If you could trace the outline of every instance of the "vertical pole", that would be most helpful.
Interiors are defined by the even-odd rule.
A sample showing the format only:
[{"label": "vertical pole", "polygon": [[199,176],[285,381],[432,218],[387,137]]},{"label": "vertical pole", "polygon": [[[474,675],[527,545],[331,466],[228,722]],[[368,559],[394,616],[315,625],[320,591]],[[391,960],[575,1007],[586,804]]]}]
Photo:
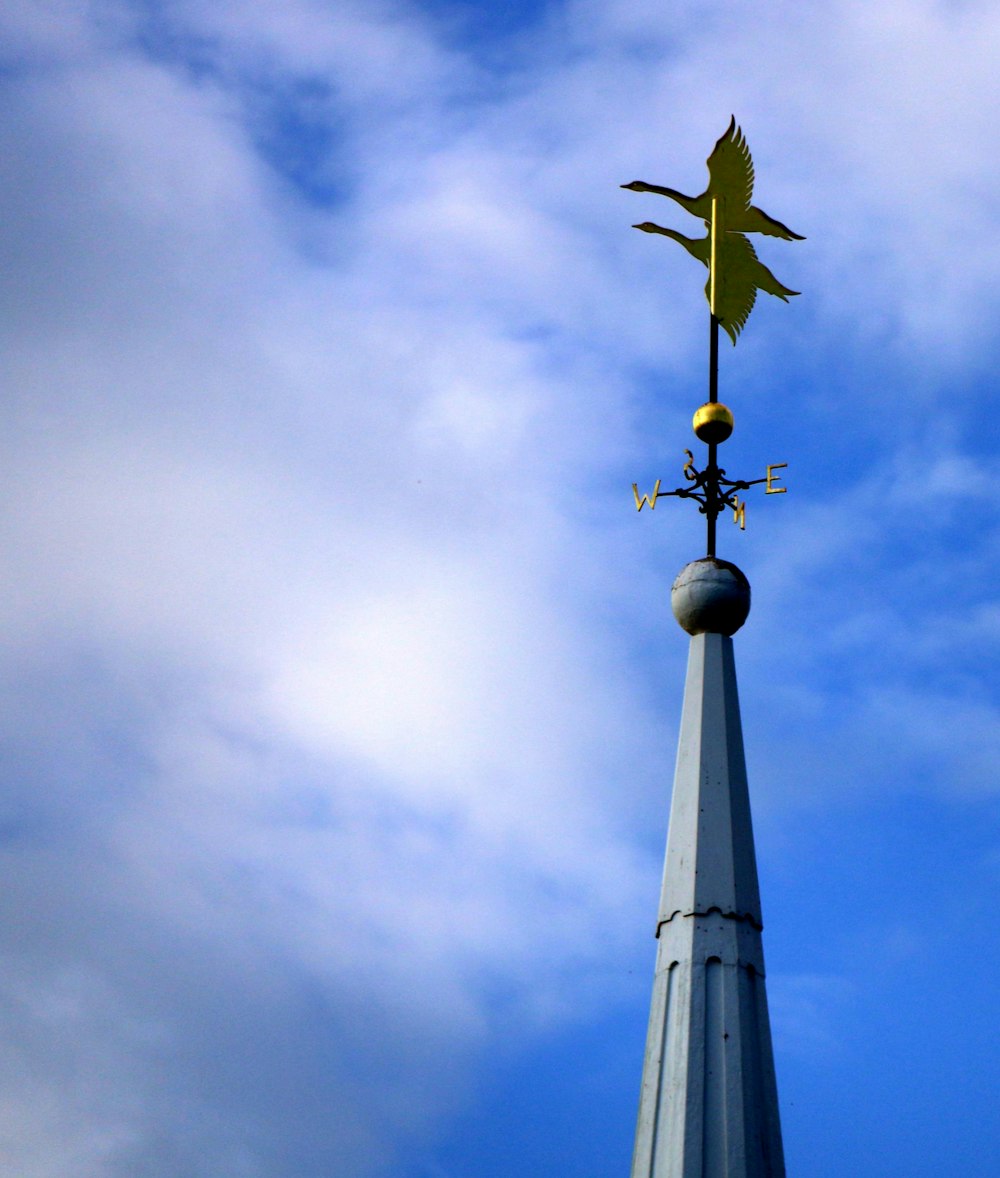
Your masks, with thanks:
[{"label": "vertical pole", "polygon": [[[709,367],[709,403],[718,403],[718,357],[719,321],[717,314],[721,275],[719,271],[721,236],[725,228],[722,224],[722,202],[718,196],[713,196],[712,203],[710,258],[710,344]],[[708,466],[705,486],[707,534],[707,556],[715,558],[716,554],[716,536],[719,507],[719,489],[717,467],[717,445],[713,443],[708,446]]]},{"label": "vertical pole", "polygon": [[710,230],[710,281],[709,292],[710,314],[710,346],[709,399],[710,403],[716,403],[718,399],[718,334],[719,320],[718,316],[720,289],[723,279],[720,273],[720,253],[725,227],[722,223],[723,213],[723,204],[718,196],[712,196],[712,216]]},{"label": "vertical pole", "polygon": [[718,479],[716,459],[717,455],[717,444],[713,443],[708,445],[708,458],[707,477],[705,487],[706,500],[707,540],[707,550],[706,555],[714,558],[716,554],[716,528],[719,511]]},{"label": "vertical pole", "polygon": [[721,203],[719,196],[713,196],[711,204],[712,216],[710,230],[710,282],[709,295],[710,309],[713,317],[717,315],[718,305],[718,251],[721,244],[719,240],[722,229],[720,222]]},{"label": "vertical pole", "polygon": [[709,403],[718,403],[718,357],[719,335],[719,320],[711,313],[710,318],[710,355],[709,378]]},{"label": "vertical pole", "polygon": [[[707,556],[716,557],[716,526],[719,509],[719,488],[717,470],[717,443],[708,444],[708,463],[705,482],[707,529]],[[709,403],[718,403],[718,337],[719,321],[713,313],[710,317],[710,357],[709,380]]]}]

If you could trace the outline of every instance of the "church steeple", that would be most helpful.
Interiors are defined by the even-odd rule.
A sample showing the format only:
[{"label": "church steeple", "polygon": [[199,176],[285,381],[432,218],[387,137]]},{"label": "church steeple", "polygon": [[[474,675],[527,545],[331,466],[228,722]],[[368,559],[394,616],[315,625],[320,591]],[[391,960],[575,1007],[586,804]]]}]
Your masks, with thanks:
[{"label": "church steeple", "polygon": [[672,596],[679,622],[692,631],[662,891],[657,926],[657,959],[631,1178],[779,1178],[785,1174],[766,995],[760,903],[731,633],[741,624],[749,608],[749,585],[735,566],[709,558],[685,567],[675,583]]}]

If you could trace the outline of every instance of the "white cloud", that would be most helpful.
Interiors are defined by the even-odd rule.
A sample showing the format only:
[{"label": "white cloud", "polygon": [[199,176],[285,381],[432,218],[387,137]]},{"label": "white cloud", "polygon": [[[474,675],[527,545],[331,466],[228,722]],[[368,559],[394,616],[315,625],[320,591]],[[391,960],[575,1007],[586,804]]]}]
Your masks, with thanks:
[{"label": "white cloud", "polygon": [[[606,968],[657,874],[641,834],[670,770],[668,726],[680,684],[635,646],[671,625],[658,552],[695,528],[667,510],[640,535],[629,512],[630,466],[679,451],[700,384],[703,274],[627,229],[647,206],[616,186],[635,177],[697,187],[708,148],[735,109],[757,154],[761,202],[810,236],[772,259],[808,291],[793,309],[761,307],[726,374],[770,381],[780,329],[793,341],[797,371],[823,381],[800,357],[886,339],[924,364],[921,406],[948,405],[940,376],[996,301],[991,269],[996,173],[983,150],[993,16],[985,6],[894,5],[895,20],[843,3],[813,23],[787,4],[766,5],[744,29],[701,7],[674,23],[638,4],[569,5],[500,68],[465,54],[415,9],[294,4],[177,6],[143,23],[128,8],[19,10],[8,18],[22,66],[4,80],[9,106],[0,173],[9,201],[2,547],[9,565],[0,602],[8,732],[19,754],[3,792],[10,896],[0,934],[20,954],[3,987],[10,1031],[3,1132],[23,1174],[191,1173],[196,1150],[213,1176],[307,1174],[384,1172],[392,1146],[454,1110],[469,1062],[513,1020],[537,1035],[619,996]],[[913,680],[947,658],[927,635],[930,602],[918,594],[911,629],[878,570],[880,475],[846,471],[847,491],[762,526],[755,631],[741,640],[748,668],[762,668],[778,638],[798,647],[759,733],[770,740],[791,716],[803,731],[775,753],[774,796],[807,765],[824,784],[837,757],[882,733],[940,778],[957,771],[985,783],[995,708],[954,687],[931,693]],[[933,432],[900,420],[909,390],[898,380],[890,389],[838,388],[844,430],[879,430],[901,509],[924,487],[953,502],[969,479],[957,428],[923,483],[911,476],[935,446]],[[317,172],[340,183],[336,199],[312,204],[262,145],[266,116],[319,78],[326,86],[309,111],[331,130]],[[910,660],[885,690],[856,693],[845,667],[880,636]],[[940,624],[959,641],[996,635],[986,584],[972,610]],[[942,767],[941,715],[980,734],[967,756]],[[859,549],[873,571],[849,612],[841,603]],[[785,1005],[801,1023],[819,1000],[808,977]],[[219,1091],[257,1066],[262,1078],[225,1100]],[[836,624],[821,638],[809,626],[817,600]],[[818,746],[806,730],[835,709],[838,719]],[[894,550],[894,568],[912,572],[921,560]],[[282,1144],[293,1123],[303,1151]],[[261,1027],[259,1051],[239,1045]]]}]

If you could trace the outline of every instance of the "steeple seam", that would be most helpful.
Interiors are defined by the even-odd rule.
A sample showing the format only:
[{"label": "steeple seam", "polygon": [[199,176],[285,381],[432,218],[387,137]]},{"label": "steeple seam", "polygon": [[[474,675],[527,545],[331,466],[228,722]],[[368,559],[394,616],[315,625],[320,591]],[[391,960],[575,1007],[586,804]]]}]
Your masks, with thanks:
[{"label": "steeple seam", "polygon": [[664,925],[669,924],[677,915],[683,918],[698,917],[705,917],[715,914],[725,919],[746,923],[758,931],[763,931],[763,924],[749,913],[740,913],[733,911],[724,911],[717,906],[712,906],[706,910],[685,912],[679,909],[675,910],[670,916],[662,919],[658,922],[655,935],[658,939]]}]

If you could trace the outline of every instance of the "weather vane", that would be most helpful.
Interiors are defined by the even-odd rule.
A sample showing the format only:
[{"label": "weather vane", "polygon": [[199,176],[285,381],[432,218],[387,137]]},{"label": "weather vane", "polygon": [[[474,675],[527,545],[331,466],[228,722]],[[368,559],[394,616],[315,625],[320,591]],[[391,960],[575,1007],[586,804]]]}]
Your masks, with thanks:
[{"label": "weather vane", "polygon": [[731,435],[735,421],[729,408],[718,402],[718,330],[721,325],[735,344],[755,304],[758,289],[784,300],[799,293],[784,286],[759,259],[746,233],[759,233],[787,240],[805,239],[752,204],[754,169],[747,143],[734,118],[708,158],[709,184],[704,192],[692,198],[673,189],[636,181],[621,186],[628,190],[667,196],[704,221],[707,236],[693,239],[648,221],[632,227],[674,239],[710,270],[706,289],[710,312],[709,400],[696,411],[693,421],[695,435],[708,445],[708,462],[704,471],[697,470],[690,450],[682,472],[690,485],[670,491],[660,491],[661,480],[656,481],[651,495],[640,496],[637,484],[632,485],[638,511],[648,502],[652,511],[659,497],[695,498],[707,520],[707,556],[716,557],[716,519],[724,508],[731,508],[741,529],[745,528],[745,503],[737,493],[763,483],[767,494],[783,493],[788,489],[774,485],[782,479],[773,472],[785,468],[787,463],[768,464],[764,478],[732,481],[717,464],[717,446]]}]

